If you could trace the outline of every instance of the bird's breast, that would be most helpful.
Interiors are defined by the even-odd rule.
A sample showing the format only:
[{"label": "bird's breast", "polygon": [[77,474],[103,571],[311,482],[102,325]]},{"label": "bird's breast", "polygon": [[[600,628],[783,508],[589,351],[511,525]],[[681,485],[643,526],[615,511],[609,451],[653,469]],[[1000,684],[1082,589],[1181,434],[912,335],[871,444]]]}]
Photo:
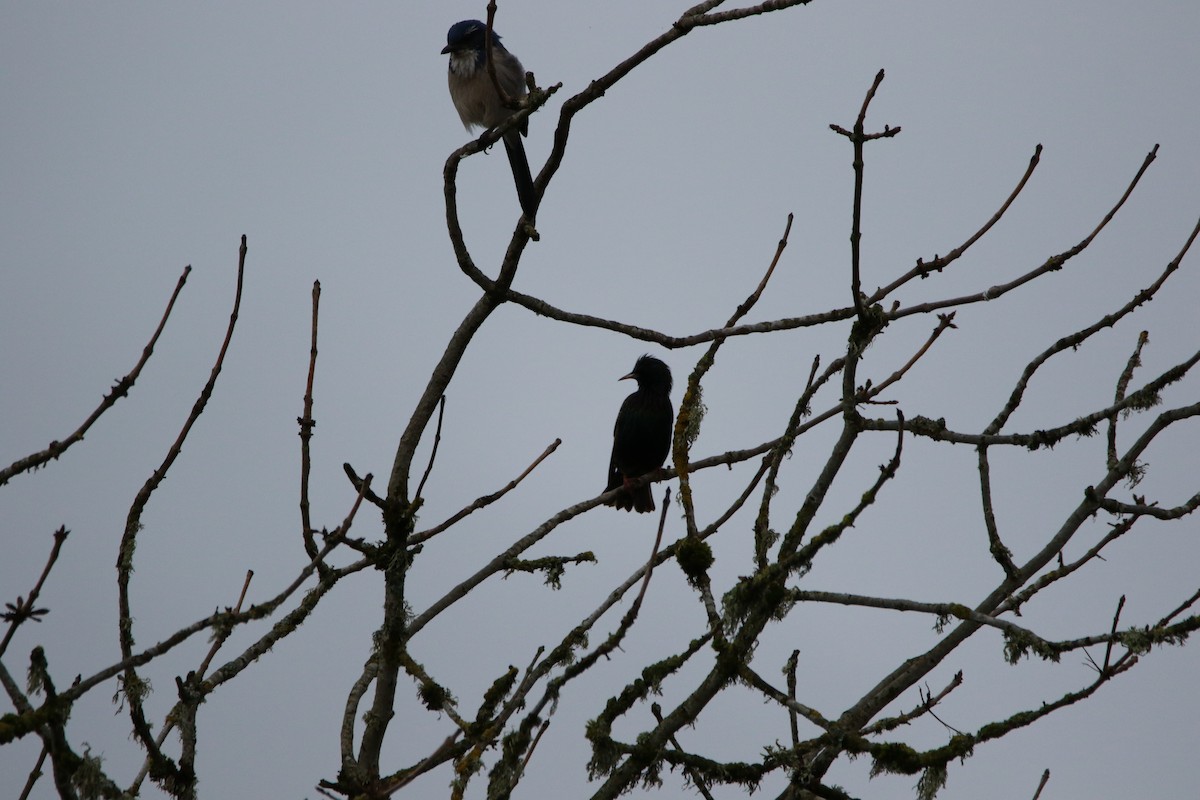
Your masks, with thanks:
[{"label": "bird's breast", "polygon": [[449,72],[452,77],[457,75],[461,78],[466,79],[470,78],[480,71],[482,64],[480,59],[472,52],[462,52],[460,53],[451,53],[449,60]]}]

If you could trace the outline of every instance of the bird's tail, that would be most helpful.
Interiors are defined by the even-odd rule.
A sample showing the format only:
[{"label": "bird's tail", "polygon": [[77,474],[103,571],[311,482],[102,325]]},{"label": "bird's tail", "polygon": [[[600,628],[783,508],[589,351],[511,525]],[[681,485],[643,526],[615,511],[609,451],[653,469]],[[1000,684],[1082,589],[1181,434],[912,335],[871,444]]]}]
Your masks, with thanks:
[{"label": "bird's tail", "polygon": [[647,513],[655,510],[655,505],[653,497],[652,488],[651,484],[647,484],[630,490],[632,497],[632,506],[634,510],[640,513]]},{"label": "bird's tail", "polygon": [[521,137],[518,131],[514,129],[507,132],[503,138],[504,143],[510,163],[520,204],[526,217],[533,219],[536,214],[539,200]]},{"label": "bird's tail", "polygon": [[[605,504],[626,511],[636,511],[640,513],[647,513],[655,510],[655,503],[653,497],[652,488],[649,483],[638,487],[626,487],[613,498]],[[609,490],[616,487],[609,486]]]}]

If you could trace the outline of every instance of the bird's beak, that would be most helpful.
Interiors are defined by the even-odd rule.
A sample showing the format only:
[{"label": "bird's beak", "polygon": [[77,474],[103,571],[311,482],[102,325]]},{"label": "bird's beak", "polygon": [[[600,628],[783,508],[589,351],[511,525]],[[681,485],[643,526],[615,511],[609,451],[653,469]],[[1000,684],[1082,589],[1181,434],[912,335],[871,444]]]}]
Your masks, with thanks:
[{"label": "bird's beak", "polygon": [[447,54],[451,53],[452,48],[448,45],[441,50],[441,54]]},{"label": "bird's beak", "polygon": [[625,375],[617,380],[636,379],[636,375],[632,372],[626,375]]}]

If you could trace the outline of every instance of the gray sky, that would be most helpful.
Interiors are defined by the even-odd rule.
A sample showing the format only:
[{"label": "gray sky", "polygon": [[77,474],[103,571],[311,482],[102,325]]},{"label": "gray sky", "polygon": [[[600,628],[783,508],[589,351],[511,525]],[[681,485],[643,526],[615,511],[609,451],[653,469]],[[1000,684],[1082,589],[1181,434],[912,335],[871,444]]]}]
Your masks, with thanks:
[{"label": "gray sky", "polygon": [[[133,591],[141,646],[236,599],[245,569],[255,569],[252,602],[272,596],[300,570],[297,418],[304,388],[312,280],[323,283],[312,492],[317,524],[338,525],[354,497],[340,464],[386,478],[400,430],[452,331],[478,292],[457,269],[444,231],[441,174],[446,155],[467,140],[445,90],[444,35],[452,21],[485,15],[485,3],[411,4],[3,4],[0,8],[0,450],[6,464],[69,434],[138,358],[184,265],[194,268],[168,329],[136,388],[60,461],[2,488],[0,586],[6,603],[29,590],[59,524],[74,531],[41,599],[53,614],[18,635],[4,661],[18,675],[30,648],[43,643],[60,684],[117,660],[115,550],[132,496],[162,459],[209,372],[228,319],[240,234],[251,244],[240,323],[214,398],[145,516]],[[561,307],[684,335],[721,324],[759,281],[790,211],[797,215],[790,246],[752,320],[801,315],[847,304],[851,148],[828,124],[850,126],[877,69],[888,70],[867,127],[903,126],[901,136],[868,146],[863,281],[870,289],[968,238],[1011,191],[1039,142],[1042,164],[1006,218],[949,273],[904,288],[903,304],[973,292],[1012,279],[1080,241],[1113,205],[1155,142],[1159,157],[1117,219],[1067,268],[997,302],[963,309],[953,332],[889,395],[905,409],[976,431],[995,415],[1025,363],[1056,340],[1122,305],[1173,259],[1200,214],[1200,77],[1194,45],[1200,10],[1193,2],[816,2],[805,8],[694,32],[637,70],[575,120],[566,161],[546,195],[516,286]],[[615,411],[629,386],[615,382],[643,351],[664,357],[681,385],[700,350],[665,352],[605,331],[565,327],[510,306],[492,316],[449,387],[444,435],[421,521],[431,524],[513,478],[557,436],[563,447],[512,496],[429,547],[410,587],[418,610],[553,512],[601,491]],[[979,749],[965,765],[952,765],[944,798],[1031,798],[1043,768],[1054,773],[1044,797],[1192,797],[1200,783],[1196,648],[1159,651],[1087,702]],[[200,771],[204,797],[311,797],[316,780],[336,774],[340,711],[377,626],[381,583],[373,572],[345,582],[303,628],[202,708]],[[973,603],[997,580],[978,513],[973,451],[910,441],[900,479],[804,582],[811,588]],[[652,522],[598,508],[543,542],[536,554],[595,552],[600,564],[573,569],[558,594],[525,575],[491,583],[417,640],[418,657],[470,707],[510,662],[521,665],[597,605],[650,551]],[[502,3],[496,27],[542,85],[564,83],[556,99],[532,119],[527,147],[538,170],[562,101],[668,28],[686,3]],[[1153,622],[1196,589],[1197,521],[1132,533],[1077,581],[1028,608],[1022,623],[1061,638],[1104,632],[1123,593],[1126,624]],[[927,617],[813,608],[769,630],[755,663],[773,677],[792,648],[801,648],[801,697],[831,716],[935,637]],[[1195,352],[1198,252],[1151,305],[1039,375],[1011,430],[1050,427],[1106,404],[1140,330],[1150,331],[1142,381]],[[707,420],[694,454],[705,456],[778,436],[815,354],[834,359],[848,332],[842,325],[728,342],[706,385]],[[584,796],[582,724],[648,660],[666,655],[699,629],[703,615],[676,567],[666,566],[624,650],[570,689],[524,785],[524,796]],[[1018,556],[1029,557],[1102,471],[1103,436],[1037,454],[997,454],[993,466],[1001,525]],[[938,713],[961,730],[1058,697],[1091,677],[1079,652],[1057,664],[1001,664],[999,637],[981,634],[930,678],[935,692],[960,668],[967,683]],[[468,243],[483,270],[494,272],[519,210],[500,148],[462,165],[459,198]],[[756,758],[761,744],[788,738],[786,716],[735,690],[683,742],[728,757]],[[87,742],[121,783],[137,772],[136,752],[103,689],[76,707],[71,742]],[[1140,494],[1172,506],[1196,492],[1195,423],[1155,446]],[[449,723],[422,712],[405,685],[387,767],[409,764],[447,736]],[[856,451],[818,524],[837,520],[871,482],[893,443],[880,438]],[[863,377],[886,378],[926,337],[934,321],[909,318],[869,350]],[[821,428],[797,444],[777,507],[796,507],[833,435]],[[827,778],[860,797],[909,797],[915,777],[868,778],[866,759],[837,765]],[[745,519],[714,539],[718,592],[751,569]],[[161,717],[174,698],[173,678],[198,664],[207,645],[197,641],[147,673],[157,690],[150,710]],[[0,796],[15,796],[38,752],[33,740],[0,749]],[[711,518],[752,473],[699,475],[699,511]],[[903,733],[922,747],[944,742],[947,730],[927,719]],[[1195,377],[1165,394],[1168,406],[1196,401]],[[444,794],[446,770],[422,779],[428,797]],[[377,539],[378,518],[362,513],[356,533]],[[227,658],[251,641],[258,628],[230,640]]]}]

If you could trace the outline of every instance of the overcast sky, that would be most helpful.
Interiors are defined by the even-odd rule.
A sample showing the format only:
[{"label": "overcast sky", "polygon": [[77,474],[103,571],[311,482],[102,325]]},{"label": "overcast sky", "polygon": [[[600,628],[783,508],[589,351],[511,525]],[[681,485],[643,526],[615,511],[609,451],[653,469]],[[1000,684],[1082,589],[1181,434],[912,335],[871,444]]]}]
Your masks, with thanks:
[{"label": "overcast sky", "polygon": [[[299,541],[297,424],[308,362],[311,281],[323,284],[311,500],[318,525],[337,526],[354,498],[341,463],[386,479],[400,432],[437,358],[478,291],[457,269],[445,231],[441,174],[447,154],[468,140],[447,95],[442,47],[451,22],[486,15],[485,3],[0,3],[0,462],[6,464],[67,436],[139,357],[185,264],[194,268],[171,322],[137,387],[63,458],[0,489],[0,594],[6,603],[29,591],[60,524],[73,532],[40,600],[51,616],[19,632],[4,661],[20,677],[30,648],[43,644],[60,686],[117,661],[115,552],[131,499],[165,454],[208,375],[228,320],[241,234],[250,244],[241,321],[212,402],[143,520],[133,590],[140,646],[236,600],[246,568],[256,571],[250,601],[272,597],[306,563]],[[790,212],[796,215],[790,246],[752,320],[809,314],[849,304],[850,146],[828,124],[850,126],[876,71],[888,71],[867,122],[904,131],[867,147],[862,280],[869,290],[968,238],[1003,202],[1041,142],[1043,162],[1008,216],[949,273],[904,288],[903,304],[972,293],[1012,279],[1080,241],[1111,208],[1156,142],[1159,156],[1119,217],[1069,267],[999,301],[961,310],[957,326],[889,396],[905,410],[977,432],[998,412],[1025,363],[1053,342],[1124,304],[1175,256],[1200,215],[1200,6],[1192,2],[814,2],[807,7],[692,32],[630,75],[574,121],[567,158],[546,195],[516,286],[560,307],[683,335],[719,326],[760,280]],[[421,519],[430,524],[511,480],[557,436],[561,449],[506,501],[430,546],[409,587],[418,610],[558,509],[600,493],[624,374],[643,351],[665,358],[681,385],[701,350],[671,351],[503,307],[488,321],[448,390],[443,438]],[[313,798],[316,781],[336,775],[339,715],[380,619],[380,573],[345,581],[302,629],[200,709],[202,797]],[[1031,798],[1044,768],[1054,773],[1043,798],[1196,796],[1200,650],[1159,650],[1088,702],[979,749],[951,772],[943,798]],[[808,588],[976,604],[998,580],[980,518],[973,450],[910,441],[900,479],[804,582]],[[599,508],[555,533],[536,554],[595,553],[600,563],[571,570],[557,594],[526,575],[490,583],[421,635],[416,654],[469,708],[509,663],[522,665],[596,606],[650,551],[652,521]],[[669,27],[686,2],[530,3],[502,2],[496,28],[541,84],[564,87],[532,120],[527,145],[536,172],[548,151],[560,104]],[[1105,633],[1122,594],[1125,624],[1151,624],[1196,590],[1200,524],[1142,525],[1083,575],[1027,609],[1022,621],[1050,638]],[[936,641],[927,617],[807,608],[765,633],[760,673],[775,677],[792,648],[801,649],[801,700],[834,717],[896,665]],[[1150,331],[1141,381],[1196,351],[1197,251],[1152,304],[1040,374],[1010,430],[1047,428],[1106,405],[1141,330]],[[830,326],[730,341],[706,383],[707,416],[696,456],[757,444],[779,434],[814,357],[837,358],[849,328]],[[585,797],[583,724],[644,665],[696,635],[704,617],[676,567],[664,567],[626,647],[569,691],[519,795]],[[1103,436],[1039,453],[995,456],[999,522],[1019,560],[1034,553],[1103,470]],[[967,681],[939,715],[965,731],[1083,686],[1093,674],[1078,651],[1057,664],[1003,665],[999,637],[981,634],[930,677],[935,692],[960,668]],[[500,148],[461,167],[460,214],[476,263],[493,274],[519,212],[507,164]],[[740,690],[719,701],[683,744],[718,756],[757,759],[761,745],[788,739],[786,716]],[[77,706],[69,733],[78,751],[87,743],[123,785],[141,765],[105,686]],[[1152,449],[1142,493],[1168,507],[1195,494],[1200,427],[1190,423]],[[384,769],[418,760],[448,734],[449,722],[421,711],[406,684]],[[855,452],[817,524],[838,520],[874,478],[893,443],[879,437]],[[910,356],[935,321],[909,317],[869,350],[860,377],[882,380]],[[821,428],[799,443],[782,479],[781,519],[799,504],[832,437]],[[865,759],[837,764],[827,778],[858,797],[909,797],[915,777],[869,777]],[[718,594],[751,569],[748,521],[740,518],[714,540]],[[174,677],[196,666],[207,646],[198,640],[147,673],[157,689],[149,709],[160,719],[174,699]],[[748,467],[696,479],[701,517],[715,516],[751,475]],[[0,748],[0,796],[16,796],[39,752],[33,739]],[[930,719],[902,733],[921,747],[944,743],[948,731]],[[1168,407],[1196,401],[1194,376],[1163,396]],[[425,797],[445,795],[445,768],[416,784]],[[378,539],[378,517],[363,512],[356,533]],[[1108,530],[1099,517],[1070,557]],[[230,640],[228,658],[263,631],[260,627]],[[906,694],[889,713],[917,704]],[[671,513],[668,540],[683,529]]]}]

